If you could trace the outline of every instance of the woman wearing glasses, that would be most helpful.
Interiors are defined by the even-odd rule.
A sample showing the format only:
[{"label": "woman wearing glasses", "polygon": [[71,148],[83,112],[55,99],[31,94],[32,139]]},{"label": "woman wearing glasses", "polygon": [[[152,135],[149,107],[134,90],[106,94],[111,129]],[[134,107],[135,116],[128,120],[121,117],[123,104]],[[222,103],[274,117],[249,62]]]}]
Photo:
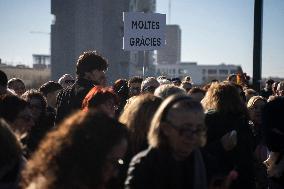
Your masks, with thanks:
[{"label": "woman wearing glasses", "polygon": [[123,163],[122,159],[127,149],[127,130],[122,124],[115,120],[104,114],[96,113],[92,111],[80,111],[67,119],[60,125],[58,129],[49,133],[33,156],[28,162],[26,168],[22,174],[23,178],[21,184],[21,188],[48,189],[53,189],[57,188],[64,189],[106,189],[114,178],[118,175],[119,169]]},{"label": "woman wearing glasses", "polygon": [[154,188],[164,188],[168,189],[173,188],[177,189],[182,188],[206,188],[206,181],[205,170],[202,157],[198,148],[205,144],[205,135],[204,116],[203,109],[200,103],[191,99],[190,97],[183,95],[175,95],[167,98],[161,105],[156,112],[151,123],[150,130],[148,134],[148,142],[150,147],[145,151],[139,153],[133,158],[129,166],[128,175],[125,184],[125,188],[131,189]]}]

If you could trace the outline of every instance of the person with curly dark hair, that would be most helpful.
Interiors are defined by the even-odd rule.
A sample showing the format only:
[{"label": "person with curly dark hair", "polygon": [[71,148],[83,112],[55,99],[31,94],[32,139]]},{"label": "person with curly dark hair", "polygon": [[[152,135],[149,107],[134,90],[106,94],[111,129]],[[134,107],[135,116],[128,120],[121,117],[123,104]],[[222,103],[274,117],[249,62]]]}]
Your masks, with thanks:
[{"label": "person with curly dark hair", "polygon": [[73,112],[77,111],[77,110],[81,109],[83,99],[89,91],[92,88],[97,85],[106,86],[106,79],[105,72],[107,71],[108,65],[107,61],[100,55],[95,51],[87,51],[80,55],[77,61],[76,68],[76,72],[77,76],[76,80],[74,84],[64,89],[58,94],[57,99],[57,108],[56,123],[60,122],[69,115]]},{"label": "person with curly dark hair", "polygon": [[55,130],[48,134],[33,157],[29,160],[25,169],[22,174],[21,188],[26,189],[30,188],[39,189],[105,189],[109,187],[113,180],[119,173],[119,169],[123,163],[123,158],[127,148],[127,129],[122,124],[115,120],[104,114],[98,113],[91,111],[81,111],[76,113],[67,119]]},{"label": "person with curly dark hair", "polygon": [[27,147],[25,149],[26,157],[29,157],[36,149],[38,145],[42,139],[46,134],[48,132],[54,127],[54,120],[50,120],[47,115],[47,103],[45,98],[42,93],[34,89],[33,89],[26,91],[22,96],[22,97],[29,105],[29,107],[32,113],[34,122],[35,124],[28,133],[26,137],[22,139],[22,143]]}]

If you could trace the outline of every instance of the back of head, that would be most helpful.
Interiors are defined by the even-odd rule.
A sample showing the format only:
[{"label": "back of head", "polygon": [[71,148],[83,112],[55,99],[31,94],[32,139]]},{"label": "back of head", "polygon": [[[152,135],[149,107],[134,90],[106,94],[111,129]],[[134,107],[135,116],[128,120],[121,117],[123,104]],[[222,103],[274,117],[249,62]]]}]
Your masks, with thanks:
[{"label": "back of head", "polygon": [[181,84],[181,79],[177,77],[173,78],[171,80],[172,83],[178,86]]},{"label": "back of head", "polygon": [[11,78],[8,82],[8,88],[13,88],[14,83],[20,82],[21,83],[24,85],[25,85],[23,81],[24,80],[22,80],[18,78]]},{"label": "back of head", "polygon": [[1,70],[0,71],[0,86],[6,88],[7,87],[8,79],[6,73]]},{"label": "back of head", "polygon": [[247,104],[247,107],[250,109],[254,108],[255,102],[259,100],[260,100],[266,103],[266,99],[264,97],[260,96],[254,96],[250,98]]},{"label": "back of head", "polygon": [[141,85],[141,92],[149,92],[154,93],[154,90],[160,85],[158,81],[157,82],[156,78],[152,77],[149,77],[144,80],[143,81]]},{"label": "back of head", "polygon": [[4,95],[0,100],[0,117],[4,118],[7,122],[12,123],[16,119],[18,114],[25,109],[28,105],[28,103],[22,99],[19,98],[19,97],[12,95]]},{"label": "back of head", "polygon": [[40,92],[46,97],[48,93],[55,92],[53,91],[61,90],[62,88],[62,86],[58,83],[53,81],[49,81],[45,83],[41,86],[40,85],[39,92]]},{"label": "back of head", "polygon": [[133,83],[142,83],[143,80],[144,79],[138,76],[136,76],[131,78],[128,80],[128,86],[129,86]]},{"label": "back of head", "polygon": [[75,81],[72,75],[68,74],[65,74],[59,78],[58,83],[63,87],[73,84]]},{"label": "back of head", "polygon": [[42,111],[46,111],[45,110],[47,106],[47,102],[46,99],[41,92],[35,89],[31,89],[27,91],[20,97],[23,99],[28,102],[30,102],[32,98],[35,98],[39,100],[41,104]]},{"label": "back of head", "polygon": [[162,101],[162,99],[151,94],[143,94],[132,98],[133,99],[125,106],[124,110],[119,119],[122,123],[126,125],[130,131],[131,139],[133,141],[131,141],[133,149],[131,150],[138,152],[137,149],[141,150],[141,144],[146,141],[147,141],[147,135],[150,125],[152,118]]},{"label": "back of head", "polygon": [[190,76],[185,76],[183,80],[184,81],[188,82],[192,82],[192,80]]},{"label": "back of head", "polygon": [[82,109],[86,110],[90,108],[95,108],[102,104],[103,104],[111,100],[116,104],[118,103],[118,98],[117,96],[111,88],[103,87],[99,86],[95,86],[90,90],[84,99],[82,103]]},{"label": "back of head", "polygon": [[273,79],[268,79],[266,82],[266,84],[271,85],[275,82],[274,81]]},{"label": "back of head", "polygon": [[116,94],[121,98],[128,98],[129,89],[128,88],[128,81],[124,79],[119,79],[117,80],[116,80],[113,86],[113,89]]},{"label": "back of head", "polygon": [[206,93],[206,91],[198,87],[194,87],[188,91],[189,96],[190,95],[198,93],[202,93],[204,96]]},{"label": "back of head", "polygon": [[186,93],[187,92],[183,89],[172,84],[165,84],[160,86],[155,90],[154,95],[163,99],[164,99],[172,95],[176,94],[180,94],[185,95]]},{"label": "back of head", "polygon": [[247,111],[246,107],[244,103],[241,99],[241,97],[236,87],[233,85],[229,83],[223,82],[219,82],[221,83],[212,83],[205,96],[202,100],[201,102],[205,110],[207,111],[211,109],[216,110],[214,111],[222,112],[226,114],[248,114]]},{"label": "back of head", "polygon": [[78,77],[84,77],[86,72],[92,72],[93,70],[97,70],[102,71],[107,70],[108,66],[107,61],[100,55],[95,51],[87,51],[80,55],[77,61],[76,68],[76,73]]},{"label": "back of head", "polygon": [[47,189],[52,189],[59,188],[63,189],[76,188],[98,188],[103,183],[103,173],[107,160],[109,154],[113,148],[125,139],[127,139],[127,130],[122,124],[115,120],[110,118],[106,115],[97,113],[90,111],[86,112],[80,111],[67,119],[60,125],[58,129],[48,134],[41,144],[38,150],[28,163],[23,173],[22,188],[27,188],[33,184],[34,184],[35,188]]}]

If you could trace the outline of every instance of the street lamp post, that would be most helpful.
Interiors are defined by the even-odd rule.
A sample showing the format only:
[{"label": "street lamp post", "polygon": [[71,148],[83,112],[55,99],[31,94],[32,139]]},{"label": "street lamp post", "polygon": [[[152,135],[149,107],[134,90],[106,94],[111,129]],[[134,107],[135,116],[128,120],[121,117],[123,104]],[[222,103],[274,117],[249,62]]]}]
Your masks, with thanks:
[{"label": "street lamp post", "polygon": [[263,0],[255,0],[254,9],[254,33],[253,52],[253,87],[256,91],[260,91],[261,78],[262,62],[262,38],[263,10]]}]

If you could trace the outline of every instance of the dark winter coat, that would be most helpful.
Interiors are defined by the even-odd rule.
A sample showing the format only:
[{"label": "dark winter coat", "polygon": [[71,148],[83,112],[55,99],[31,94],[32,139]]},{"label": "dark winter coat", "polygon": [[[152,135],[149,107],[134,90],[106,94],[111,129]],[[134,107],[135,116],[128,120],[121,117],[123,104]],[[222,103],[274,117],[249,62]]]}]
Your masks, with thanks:
[{"label": "dark winter coat", "polygon": [[[228,175],[230,171],[234,170],[238,172],[239,175],[237,180],[232,184],[232,188],[255,188],[255,181],[253,163],[254,159],[253,150],[253,135],[249,125],[249,121],[246,116],[229,114],[226,115],[222,113],[214,111],[210,111],[206,114],[205,121],[207,128],[207,144],[202,150],[204,157],[206,165],[208,176],[208,180],[211,180],[217,177],[224,177]],[[237,133],[237,145],[230,151],[226,151],[223,147],[220,139],[226,134],[234,129]]]},{"label": "dark winter coat", "polygon": [[170,152],[165,150],[150,148],[136,155],[132,160],[129,166],[127,180],[126,178],[125,185],[125,189],[152,189],[176,189],[189,188],[200,189],[207,188],[205,168],[204,166],[203,159],[199,150],[193,151],[191,155],[185,161],[179,162],[175,160]]},{"label": "dark winter coat", "polygon": [[60,92],[57,97],[57,108],[56,123],[60,122],[69,115],[74,112],[80,109],[81,109],[83,100],[87,94],[95,85],[95,83],[89,80],[84,79],[82,78],[78,78],[72,86],[66,88],[61,91]]}]

